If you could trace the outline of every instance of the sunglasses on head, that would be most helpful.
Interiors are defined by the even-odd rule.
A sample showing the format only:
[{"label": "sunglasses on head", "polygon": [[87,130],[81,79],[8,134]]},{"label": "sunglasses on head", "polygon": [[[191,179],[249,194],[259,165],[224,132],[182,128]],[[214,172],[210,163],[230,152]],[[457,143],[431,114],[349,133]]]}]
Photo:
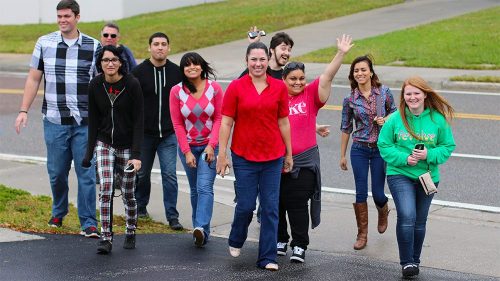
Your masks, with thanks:
[{"label": "sunglasses on head", "polygon": [[301,69],[303,72],[305,69],[305,67],[303,63],[299,62],[291,62],[287,64],[286,64],[284,68],[287,70],[292,70]]},{"label": "sunglasses on head", "polygon": [[103,33],[103,35],[102,33],[103,37],[108,38],[109,37],[113,38],[113,39],[117,37],[117,34],[115,34]]}]

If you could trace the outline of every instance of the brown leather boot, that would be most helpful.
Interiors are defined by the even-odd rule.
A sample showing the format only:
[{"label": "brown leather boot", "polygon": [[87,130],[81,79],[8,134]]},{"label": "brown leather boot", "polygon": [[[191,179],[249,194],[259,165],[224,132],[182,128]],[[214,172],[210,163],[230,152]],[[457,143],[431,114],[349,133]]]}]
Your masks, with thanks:
[{"label": "brown leather boot", "polygon": [[364,249],[367,243],[368,225],[368,214],[367,203],[365,202],[363,203],[353,203],[354,210],[355,212],[358,230],[357,238],[356,241],[353,246],[355,250],[359,250]]},{"label": "brown leather boot", "polygon": [[390,211],[389,207],[387,202],[382,208],[376,206],[378,211],[378,232],[381,234],[385,232],[388,226],[388,215]]}]

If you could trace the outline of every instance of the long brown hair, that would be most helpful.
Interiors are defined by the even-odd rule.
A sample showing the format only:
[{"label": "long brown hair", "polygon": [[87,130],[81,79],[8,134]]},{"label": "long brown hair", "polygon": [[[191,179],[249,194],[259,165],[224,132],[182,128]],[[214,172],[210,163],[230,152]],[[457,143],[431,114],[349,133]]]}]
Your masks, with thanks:
[{"label": "long brown hair", "polygon": [[402,86],[400,98],[399,108],[399,112],[402,118],[403,123],[407,131],[416,139],[421,140],[421,139],[414,131],[410,126],[407,119],[406,110],[407,106],[404,97],[404,90],[406,86],[410,85],[419,89],[427,95],[424,101],[424,108],[428,108],[432,111],[436,111],[443,115],[446,119],[449,124],[452,121],[455,111],[449,102],[432,89],[424,79],[418,76],[413,76],[405,80]]},{"label": "long brown hair", "polygon": [[373,65],[373,58],[371,55],[367,54],[367,55],[360,56],[354,59],[352,63],[351,62],[350,71],[348,77],[350,81],[351,89],[353,92],[358,86],[358,84],[354,77],[354,68],[356,64],[364,61],[368,64],[371,74],[372,72],[371,81],[371,85],[372,89],[374,87],[378,88],[382,85],[377,75],[374,70]]}]

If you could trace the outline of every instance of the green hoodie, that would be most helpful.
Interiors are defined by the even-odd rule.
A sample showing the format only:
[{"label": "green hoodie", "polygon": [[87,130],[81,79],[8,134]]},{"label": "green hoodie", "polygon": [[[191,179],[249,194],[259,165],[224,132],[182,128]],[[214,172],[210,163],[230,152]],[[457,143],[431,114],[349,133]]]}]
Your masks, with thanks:
[{"label": "green hoodie", "polygon": [[[387,163],[387,175],[404,175],[416,181],[419,176],[427,171],[429,167],[434,182],[439,182],[439,176],[438,165],[447,161],[456,145],[453,137],[451,128],[443,115],[436,111],[427,108],[418,116],[413,115],[407,108],[406,111],[408,122],[416,134],[423,139],[419,141],[409,134],[403,124],[401,116],[398,111],[391,114],[387,121],[382,127],[378,140],[378,146],[381,156]],[[421,160],[414,166],[407,165],[407,159],[417,143],[423,143],[428,151],[426,160]]]}]

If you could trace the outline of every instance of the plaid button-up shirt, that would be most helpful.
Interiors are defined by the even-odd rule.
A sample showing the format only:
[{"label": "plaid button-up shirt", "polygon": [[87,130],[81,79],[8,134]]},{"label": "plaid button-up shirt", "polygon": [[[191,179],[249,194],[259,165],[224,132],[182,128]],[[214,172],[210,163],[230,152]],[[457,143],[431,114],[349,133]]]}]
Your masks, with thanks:
[{"label": "plaid button-up shirt", "polygon": [[[341,131],[347,134],[352,134],[353,142],[358,142],[373,143],[377,142],[381,127],[373,123],[374,117],[384,117],[396,111],[396,107],[393,96],[389,88],[385,86],[379,88],[373,87],[369,99],[364,98],[357,88],[348,96],[344,98],[343,103],[341,127]],[[355,123],[356,128],[353,133],[353,123]]]},{"label": "plaid button-up shirt", "polygon": [[52,123],[65,125],[78,124],[87,124],[88,112],[88,85],[90,81],[96,73],[95,67],[97,54],[101,47],[100,43],[95,39],[79,32],[79,36],[76,41],[69,47],[64,40],[59,30],[39,38],[35,46],[32,56],[30,67],[44,72],[45,92],[42,109],[42,113],[47,120]]}]

